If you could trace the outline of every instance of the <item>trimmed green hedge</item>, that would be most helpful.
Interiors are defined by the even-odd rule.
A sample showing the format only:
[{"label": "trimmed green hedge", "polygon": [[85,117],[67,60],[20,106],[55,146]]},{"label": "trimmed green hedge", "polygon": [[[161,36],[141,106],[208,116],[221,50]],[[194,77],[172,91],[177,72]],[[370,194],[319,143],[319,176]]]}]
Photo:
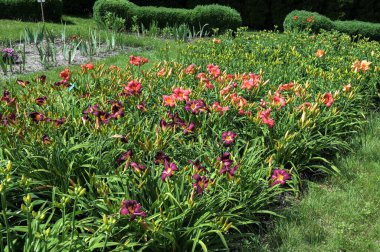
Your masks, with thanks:
[{"label": "trimmed green hedge", "polygon": [[304,30],[310,28],[314,32],[318,32],[322,29],[327,30],[336,30],[340,32],[346,33],[352,36],[361,35],[368,38],[376,40],[380,40],[380,23],[374,23],[359,21],[344,21],[336,20],[338,21],[333,21],[325,16],[319,14],[315,12],[312,12],[296,10],[289,13],[286,17],[284,21],[284,29],[289,31],[298,30]]},{"label": "trimmed green hedge", "polygon": [[240,14],[235,10],[227,6],[215,5],[204,5],[198,6],[193,9],[184,9],[147,6],[146,7],[138,6],[126,0],[97,0],[94,6],[94,18],[99,23],[104,23],[104,17],[106,12],[113,12],[118,16],[126,19],[126,26],[130,27],[132,23],[132,17],[137,16],[140,23],[147,27],[154,21],[156,21],[159,27],[178,25],[186,23],[191,27],[197,28],[206,24],[207,22],[208,26],[205,29],[210,30],[214,28],[218,28],[222,31],[229,29],[236,29],[242,25],[242,20]]},{"label": "trimmed green hedge", "polygon": [[[19,19],[25,21],[41,21],[41,8],[39,3],[35,0],[0,0],[0,19]],[[60,21],[62,14],[62,0],[47,0],[44,4],[44,12],[45,20],[52,21]]]},{"label": "trimmed green hedge", "polygon": [[73,15],[86,16],[90,16],[92,12],[93,6],[96,0],[62,0],[63,4],[63,13],[66,14]]}]

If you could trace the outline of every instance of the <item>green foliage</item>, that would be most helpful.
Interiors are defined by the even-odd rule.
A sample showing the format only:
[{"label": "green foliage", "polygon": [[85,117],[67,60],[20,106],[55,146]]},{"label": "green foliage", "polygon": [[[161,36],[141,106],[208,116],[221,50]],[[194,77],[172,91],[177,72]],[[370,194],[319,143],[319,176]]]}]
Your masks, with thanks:
[{"label": "green foliage", "polygon": [[301,11],[296,10],[289,13],[284,21],[284,26],[285,30],[295,30],[300,31],[309,29],[314,32],[319,32],[321,29],[329,31],[334,29],[340,32],[346,33],[352,36],[361,36],[376,40],[380,40],[380,24],[376,23],[372,23],[359,21],[333,21],[326,17],[315,12]]},{"label": "green foliage", "polygon": [[109,12],[107,12],[104,18],[104,22],[107,28],[113,31],[121,32],[122,31],[125,29],[125,19],[121,18],[117,16],[113,13]]},{"label": "green foliage", "polygon": [[63,6],[63,12],[64,14],[75,15],[88,16],[92,13],[93,7],[94,4],[96,0],[62,0]]},{"label": "green foliage", "polygon": [[[0,19],[18,19],[26,21],[36,21],[41,20],[41,5],[34,0],[0,0],[0,8],[1,10],[0,15]],[[60,21],[62,14],[62,0],[47,0],[44,4],[44,12],[45,20],[56,21]]]},{"label": "green foliage", "polygon": [[321,29],[329,31],[335,28],[333,21],[326,17],[315,12],[311,12],[299,10],[296,10],[289,13],[286,17],[284,21],[284,29],[287,31],[297,30],[298,31],[306,30],[310,30],[314,32],[319,32]]},{"label": "green foliage", "polygon": [[228,7],[216,5],[206,6],[199,6],[194,9],[190,10],[174,8],[156,7],[151,6],[143,7],[138,6],[126,0],[121,1],[111,0],[98,0],[94,6],[94,18],[99,23],[104,23],[104,16],[106,12],[112,12],[121,17],[126,19],[127,28],[132,25],[133,17],[136,16],[139,23],[143,24],[145,27],[149,27],[154,20],[158,26],[162,28],[169,25],[172,26],[177,26],[182,24],[186,24],[197,29],[202,27],[207,24],[207,29],[210,31],[215,28],[219,28],[222,32],[228,29],[235,29],[240,26],[242,21],[239,13],[236,11]]}]

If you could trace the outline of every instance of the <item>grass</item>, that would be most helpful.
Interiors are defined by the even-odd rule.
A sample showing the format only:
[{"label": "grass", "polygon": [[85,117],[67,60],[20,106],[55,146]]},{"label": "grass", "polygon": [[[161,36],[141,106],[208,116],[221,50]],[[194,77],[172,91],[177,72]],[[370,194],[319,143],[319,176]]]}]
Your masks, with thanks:
[{"label": "grass", "polygon": [[308,182],[308,191],[303,199],[298,203],[284,210],[283,214],[285,218],[275,222],[273,230],[269,230],[260,246],[262,251],[380,251],[380,218],[378,214],[378,207],[380,203],[380,189],[379,185],[380,171],[380,143],[378,139],[380,132],[380,116],[376,115],[372,120],[367,133],[358,139],[363,145],[353,154],[339,162],[339,167],[342,172],[342,176],[331,177],[322,183]]}]

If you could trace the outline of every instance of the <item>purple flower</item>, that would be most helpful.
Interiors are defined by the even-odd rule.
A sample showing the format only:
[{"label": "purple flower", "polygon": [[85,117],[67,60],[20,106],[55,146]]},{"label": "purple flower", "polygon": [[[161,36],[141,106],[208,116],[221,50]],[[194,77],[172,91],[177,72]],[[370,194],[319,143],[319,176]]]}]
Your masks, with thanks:
[{"label": "purple flower", "polygon": [[207,172],[207,171],[203,165],[201,164],[200,160],[197,160],[193,161],[189,160],[188,162],[193,165],[193,169],[194,168],[196,173],[198,173],[203,172],[201,171]]},{"label": "purple flower", "polygon": [[29,115],[34,122],[38,123],[42,121],[44,121],[44,115],[41,113],[35,112],[30,113]]},{"label": "purple flower", "polygon": [[116,163],[119,165],[125,161],[130,160],[131,156],[132,158],[133,152],[130,148],[128,151],[122,153],[119,157],[119,158],[116,159]]},{"label": "purple flower", "polygon": [[222,140],[225,146],[230,146],[234,142],[235,138],[237,135],[237,134],[231,131],[226,131],[228,132],[223,132],[222,135]]},{"label": "purple flower", "polygon": [[183,135],[186,135],[193,132],[195,127],[194,123],[190,123],[185,129],[183,133],[185,134]]},{"label": "purple flower", "polygon": [[137,216],[139,216],[143,218],[147,216],[147,215],[143,210],[142,212],[141,205],[135,200],[123,200],[121,204],[121,208],[120,213],[122,215],[130,215],[131,219],[130,219],[131,221],[135,220]]},{"label": "purple flower", "polygon": [[116,119],[118,119],[124,116],[124,108],[121,102],[117,101],[109,101],[110,104],[111,102],[111,113],[110,117]]},{"label": "purple flower", "polygon": [[203,194],[204,190],[208,187],[208,184],[209,180],[204,176],[200,176],[199,174],[195,174],[193,177],[194,180],[195,178],[195,183],[194,181],[193,186],[196,190],[198,194],[199,195]]},{"label": "purple flower", "polygon": [[37,105],[41,106],[47,103],[46,102],[47,97],[45,96],[42,97],[40,97],[36,99],[36,101]]},{"label": "purple flower", "polygon": [[164,164],[164,169],[162,173],[161,179],[163,180],[161,181],[165,181],[168,176],[170,178],[174,175],[174,171],[177,171],[178,169],[176,165],[174,164],[176,163],[170,163],[167,161],[165,161]]},{"label": "purple flower", "polygon": [[143,101],[138,105],[135,107],[142,112],[146,112],[147,111],[146,106],[146,105],[145,101]]},{"label": "purple flower", "polygon": [[187,101],[185,106],[185,110],[188,111],[189,111],[194,114],[198,114],[199,112],[203,112],[208,111],[208,109],[206,105],[203,100],[190,100],[192,101]]},{"label": "purple flower", "polygon": [[155,163],[156,165],[160,164],[164,164],[166,162],[170,162],[170,157],[165,154],[164,152],[161,151],[157,152],[157,153],[155,157]]},{"label": "purple flower", "polygon": [[233,163],[233,162],[230,158],[230,154],[231,153],[227,152],[217,159],[220,161],[221,165],[220,174],[227,174],[228,178],[230,179],[234,176],[236,171],[240,165],[241,164],[236,164],[236,165],[232,167]]},{"label": "purple flower", "polygon": [[291,179],[291,178],[290,174],[285,171],[286,170],[280,169],[275,169],[272,174],[271,178],[273,181],[271,185],[272,186],[279,184],[283,185],[287,182],[285,181]]},{"label": "purple flower", "polygon": [[131,162],[130,167],[131,165],[131,167],[134,172],[138,172],[138,173],[144,170],[146,170],[146,166],[142,165],[143,164],[138,164],[135,162]]}]

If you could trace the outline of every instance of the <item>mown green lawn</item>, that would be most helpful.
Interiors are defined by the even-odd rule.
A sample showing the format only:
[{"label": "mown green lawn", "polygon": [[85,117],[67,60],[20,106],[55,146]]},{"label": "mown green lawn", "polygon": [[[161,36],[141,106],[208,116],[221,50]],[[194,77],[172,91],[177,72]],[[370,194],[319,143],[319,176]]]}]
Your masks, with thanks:
[{"label": "mown green lawn", "polygon": [[300,202],[283,211],[284,219],[279,220],[274,223],[274,229],[268,231],[259,247],[263,251],[380,251],[380,217],[378,213],[380,202],[380,143],[379,139],[380,133],[380,116],[378,115],[372,119],[367,132],[357,141],[363,145],[357,148],[357,151],[339,162],[339,167],[342,172],[341,176],[332,177],[323,182],[308,182],[308,192]]}]

